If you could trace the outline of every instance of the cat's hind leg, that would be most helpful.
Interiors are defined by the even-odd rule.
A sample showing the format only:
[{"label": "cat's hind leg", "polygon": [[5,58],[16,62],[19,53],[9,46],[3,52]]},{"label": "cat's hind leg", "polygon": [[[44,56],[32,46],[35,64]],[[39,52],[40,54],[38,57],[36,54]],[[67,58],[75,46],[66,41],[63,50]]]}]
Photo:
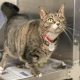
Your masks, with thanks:
[{"label": "cat's hind leg", "polygon": [[32,74],[36,77],[42,77],[42,73],[39,72],[41,71],[39,71],[37,66],[35,65],[37,64],[32,63],[30,64],[29,64],[31,71]]},{"label": "cat's hind leg", "polygon": [[19,67],[30,69],[28,62],[21,57],[23,56],[20,56],[19,59],[23,64],[18,66]]},{"label": "cat's hind leg", "polygon": [[0,63],[0,73],[1,75],[4,71],[4,70],[6,67],[9,57],[8,52],[9,52],[7,48],[7,46],[4,50],[2,59]]}]

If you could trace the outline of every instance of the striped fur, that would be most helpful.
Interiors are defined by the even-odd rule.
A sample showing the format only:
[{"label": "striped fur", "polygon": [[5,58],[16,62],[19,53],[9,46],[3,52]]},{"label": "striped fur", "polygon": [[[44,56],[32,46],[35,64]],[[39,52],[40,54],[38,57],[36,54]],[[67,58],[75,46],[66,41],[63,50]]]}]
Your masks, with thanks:
[{"label": "striped fur", "polygon": [[[32,71],[33,75],[36,76],[38,75],[39,77],[40,71],[38,69],[39,67],[45,65],[43,64],[47,63],[48,59],[49,59],[56,47],[56,40],[55,40],[60,34],[61,33],[65,30],[62,29],[65,29],[65,18],[63,10],[64,11],[63,5],[59,10],[59,11],[53,14],[54,13],[46,13],[44,9],[41,9],[40,12],[40,18],[42,19],[38,20],[30,20],[26,19],[22,16],[17,15],[12,17],[8,22],[6,26],[5,34],[6,34],[5,38],[4,49],[4,53],[0,66],[3,66],[1,67],[5,68],[9,56],[15,59],[21,59],[19,60],[25,63],[28,63],[28,65]],[[43,39],[43,35],[45,35],[45,34],[51,39],[52,39],[53,42],[50,42],[44,38]],[[49,48],[50,44],[54,44],[52,45],[54,49],[53,50],[53,51],[50,51]]]}]

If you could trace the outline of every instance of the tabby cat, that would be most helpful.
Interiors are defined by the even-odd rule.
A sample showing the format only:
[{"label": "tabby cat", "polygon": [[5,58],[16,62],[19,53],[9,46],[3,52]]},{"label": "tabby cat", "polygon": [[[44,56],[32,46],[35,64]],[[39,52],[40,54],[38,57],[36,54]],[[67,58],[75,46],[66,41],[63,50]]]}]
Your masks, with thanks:
[{"label": "tabby cat", "polygon": [[[43,8],[40,8],[40,17],[39,21],[38,19],[29,20],[24,17],[19,15],[18,12],[18,8],[14,5],[10,3],[6,2],[2,5],[2,10],[4,14],[5,15],[6,15],[8,19],[8,22],[6,24],[5,37],[4,50],[3,57],[0,64],[1,68],[0,66],[0,71],[2,72],[6,66],[7,62],[9,58],[9,56],[15,59],[18,59],[23,62],[29,64],[26,67],[28,66],[31,70],[33,75],[38,77],[42,76],[42,75],[39,70],[38,68],[41,66],[42,66],[46,63],[47,63],[48,60],[52,54],[55,49],[57,45],[57,39],[60,34],[65,31],[66,26],[65,25],[66,22],[64,14],[64,5],[62,5],[58,11],[54,13],[50,13],[46,12]],[[9,9],[9,11],[7,12],[6,13],[5,7]],[[11,9],[11,11],[13,13],[11,13],[7,15]],[[11,8],[12,8],[14,9],[12,11]],[[14,12],[15,10],[15,14]],[[7,4],[9,5],[6,5]]]}]

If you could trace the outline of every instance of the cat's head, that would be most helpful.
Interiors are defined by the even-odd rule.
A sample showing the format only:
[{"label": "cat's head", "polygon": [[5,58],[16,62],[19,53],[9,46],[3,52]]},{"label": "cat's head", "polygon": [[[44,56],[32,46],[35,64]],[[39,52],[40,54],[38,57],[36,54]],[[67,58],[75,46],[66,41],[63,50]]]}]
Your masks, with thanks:
[{"label": "cat's head", "polygon": [[40,8],[40,16],[42,25],[41,28],[43,32],[42,31],[43,35],[46,35],[52,38],[52,40],[55,38],[61,33],[65,30],[66,26],[65,25],[66,21],[65,20],[64,9],[64,5],[61,5],[60,9],[54,13],[48,13],[42,8]]}]

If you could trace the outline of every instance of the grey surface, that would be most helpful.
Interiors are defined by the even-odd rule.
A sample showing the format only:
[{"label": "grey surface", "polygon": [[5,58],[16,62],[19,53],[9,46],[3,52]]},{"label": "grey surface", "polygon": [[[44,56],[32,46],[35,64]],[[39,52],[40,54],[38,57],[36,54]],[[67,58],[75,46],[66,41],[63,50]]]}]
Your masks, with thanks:
[{"label": "grey surface", "polygon": [[63,69],[65,70],[60,70],[50,73],[43,75],[43,77],[39,78],[33,77],[26,79],[21,79],[24,80],[62,80],[67,79],[67,69]]},{"label": "grey surface", "polygon": [[[24,69],[23,70],[19,68],[17,68],[13,66],[12,68],[11,66],[8,66],[8,68],[6,68],[5,73],[1,76],[0,77],[2,77],[4,80],[8,80],[9,79],[9,80],[15,80],[16,78],[18,79],[21,79],[21,80],[63,80],[63,79],[66,79],[67,77],[69,75],[67,74],[68,69],[70,68],[66,67],[65,69],[62,69],[62,68],[57,68],[62,63],[62,61],[56,60],[55,59],[50,59],[47,65],[47,64],[43,68],[40,68],[40,70],[43,73],[43,77],[40,78],[34,77],[30,74],[30,70],[27,69]],[[27,76],[28,78],[27,79],[25,75],[21,74],[23,72],[29,76]],[[23,78],[23,79],[21,79],[23,75],[26,79]],[[15,70],[19,72],[15,72]],[[13,75],[15,76],[13,77]],[[11,70],[11,69],[13,69]],[[25,71],[27,71],[25,72]],[[20,76],[20,75],[22,75]],[[12,63],[11,63],[12,64]],[[10,65],[10,64],[9,65]],[[19,69],[19,70],[18,69]],[[15,74],[14,74],[15,73]],[[12,74],[13,74],[13,75]],[[17,78],[18,77],[18,78]]]}]

